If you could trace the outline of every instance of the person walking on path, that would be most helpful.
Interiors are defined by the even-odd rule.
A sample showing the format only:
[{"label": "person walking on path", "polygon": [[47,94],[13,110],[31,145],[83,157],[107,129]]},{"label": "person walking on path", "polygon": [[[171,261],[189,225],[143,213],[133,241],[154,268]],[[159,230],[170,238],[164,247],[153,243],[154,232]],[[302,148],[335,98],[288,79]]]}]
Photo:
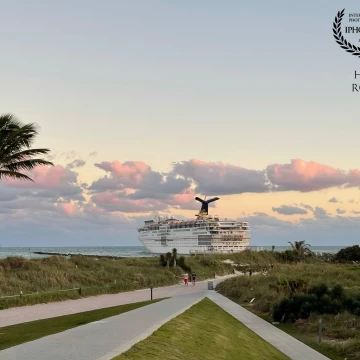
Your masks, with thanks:
[{"label": "person walking on path", "polygon": [[196,274],[194,271],[192,274],[192,282],[193,286],[195,286],[196,278]]},{"label": "person walking on path", "polygon": [[188,286],[188,275],[186,272],[183,276],[185,286]]}]

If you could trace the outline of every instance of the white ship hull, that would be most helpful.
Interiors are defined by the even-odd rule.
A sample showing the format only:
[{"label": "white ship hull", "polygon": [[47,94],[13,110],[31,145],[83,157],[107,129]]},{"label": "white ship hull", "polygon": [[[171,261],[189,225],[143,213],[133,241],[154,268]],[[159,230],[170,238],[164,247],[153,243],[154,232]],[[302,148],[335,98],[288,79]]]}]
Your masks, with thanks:
[{"label": "white ship hull", "polygon": [[167,219],[161,219],[156,215],[154,220],[149,220],[145,221],[144,226],[138,229],[138,237],[140,241],[149,252],[156,254],[163,254],[169,252],[176,248],[178,254],[185,255],[200,253],[231,253],[243,251],[249,247],[250,237],[248,223],[236,220],[226,219],[221,219],[216,215],[213,217],[208,215],[208,204],[220,198],[215,198],[204,200],[197,197],[194,199],[201,202],[202,206],[196,220],[189,221],[177,220],[173,218]]},{"label": "white ship hull", "polygon": [[224,230],[223,233],[214,235],[207,231],[199,231],[196,229],[184,229],[185,231],[174,229],[164,231],[164,235],[158,234],[158,230],[140,232],[138,237],[140,241],[149,252],[156,254],[162,254],[167,252],[171,252],[173,248],[176,248],[178,254],[186,255],[198,253],[231,253],[244,251],[249,245],[250,235],[248,230],[239,231],[227,230],[229,231]]}]

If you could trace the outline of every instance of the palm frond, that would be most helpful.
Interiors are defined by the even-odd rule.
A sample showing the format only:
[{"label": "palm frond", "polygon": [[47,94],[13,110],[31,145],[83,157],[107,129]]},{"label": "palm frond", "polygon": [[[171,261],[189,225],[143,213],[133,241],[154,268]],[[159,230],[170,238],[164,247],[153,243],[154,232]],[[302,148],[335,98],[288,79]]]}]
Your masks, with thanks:
[{"label": "palm frond", "polygon": [[30,148],[33,143],[38,132],[35,124],[27,124],[19,128],[15,127],[15,128],[4,131],[1,137],[3,141],[2,142],[1,147],[4,147],[14,145]]},{"label": "palm frond", "polygon": [[25,160],[17,162],[13,162],[8,164],[3,165],[3,169],[6,169],[10,171],[18,171],[25,170],[29,171],[40,165],[45,166],[53,166],[53,163],[42,159],[28,159],[30,160]]},{"label": "palm frond", "polygon": [[30,171],[37,165],[48,166],[54,166],[52,162],[41,159],[32,159],[32,156],[49,154],[50,149],[30,149],[38,134],[38,127],[35,123],[24,124],[12,114],[4,114],[0,116],[0,178],[9,178],[27,180],[33,181],[29,176],[18,172],[23,170]]},{"label": "palm frond", "polygon": [[45,155],[49,153],[51,149],[27,149],[27,150],[16,152],[7,156],[4,155],[1,159],[1,161],[5,164],[9,162],[13,162],[22,161],[28,159],[29,159],[33,156],[38,155]]},{"label": "palm frond", "polygon": [[15,171],[1,170],[0,171],[0,179],[9,178],[17,180],[22,180],[33,181],[31,178],[26,175]]}]

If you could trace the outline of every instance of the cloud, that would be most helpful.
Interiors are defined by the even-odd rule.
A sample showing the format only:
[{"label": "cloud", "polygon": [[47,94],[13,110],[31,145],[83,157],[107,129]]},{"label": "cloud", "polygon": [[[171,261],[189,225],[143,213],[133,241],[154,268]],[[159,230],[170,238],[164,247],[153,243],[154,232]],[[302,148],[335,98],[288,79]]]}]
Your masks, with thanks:
[{"label": "cloud", "polygon": [[269,191],[269,185],[267,182],[265,171],[251,170],[232,165],[222,163],[208,162],[193,159],[188,161],[178,162],[173,164],[173,173],[181,176],[190,181],[193,181],[196,185],[195,191],[198,193],[205,194],[210,196],[215,195],[222,195],[239,194],[247,192],[261,193]]},{"label": "cloud", "polygon": [[294,224],[289,221],[285,221],[278,219],[277,218],[266,214],[262,212],[254,212],[253,214],[242,219],[239,218],[238,220],[243,221],[248,221],[251,227],[251,229],[268,228],[293,228]]},{"label": "cloud", "polygon": [[[78,174],[71,170],[59,165],[52,167],[37,166],[31,172],[27,172],[27,175],[34,179],[34,183],[8,179],[0,183],[0,208],[3,209],[2,214],[9,213],[15,215],[9,218],[0,217],[0,222],[5,221],[6,224],[20,225],[23,221],[37,218],[39,222],[46,226],[53,223],[61,212],[58,210],[62,208],[69,215],[72,204],[80,204],[84,202],[83,189],[77,179]],[[54,218],[44,221],[39,221],[42,215],[47,219],[51,214]]]},{"label": "cloud", "polygon": [[314,211],[313,207],[309,205],[301,203],[300,206],[312,212]]},{"label": "cloud", "polygon": [[308,211],[302,208],[291,206],[281,205],[283,206],[277,207],[272,207],[272,210],[280,214],[287,215],[293,215],[297,214],[299,215],[303,215],[308,213]]},{"label": "cloud", "polygon": [[341,186],[346,184],[351,179],[352,183],[357,182],[357,174],[348,175],[343,171],[331,167],[327,165],[320,164],[312,161],[306,162],[300,159],[294,159],[288,164],[274,164],[267,167],[267,175],[270,181],[274,186],[274,190],[279,191],[289,191],[291,190],[303,192],[316,191],[336,186]]},{"label": "cloud", "polygon": [[66,167],[70,169],[78,168],[83,167],[86,163],[85,161],[80,159],[75,159],[77,160],[74,160],[68,164],[67,165]]},{"label": "cloud", "polygon": [[329,199],[328,202],[335,203],[339,203],[339,201],[334,197],[333,197]]},{"label": "cloud", "polygon": [[[296,222],[284,221],[263,213],[256,212],[247,217],[239,220],[245,220],[249,222],[251,237],[251,245],[281,245],[286,246],[289,242],[304,240],[314,246],[333,246],[337,245],[348,246],[358,243],[358,234],[360,231],[360,216],[322,216],[324,217],[301,219]],[[360,214],[360,211],[354,213]]]},{"label": "cloud", "polygon": [[156,211],[161,210],[163,211],[168,209],[168,205],[161,201],[153,199],[137,199],[135,200],[124,198],[120,192],[104,192],[106,193],[96,194],[92,196],[92,201],[98,206],[110,212],[118,212],[116,211],[125,212],[136,213]]},{"label": "cloud", "polygon": [[[320,190],[335,186],[343,188],[359,186],[359,170],[343,171],[327,165],[296,159],[286,164],[272,164],[261,170],[248,169],[219,162],[207,162],[194,159],[175,163],[170,171],[164,172],[155,171],[146,163],[139,161],[99,161],[94,165],[104,173],[88,185],[81,180],[81,158],[89,159],[92,155],[80,157],[75,151],[54,156],[58,159],[62,158],[63,163],[52,167],[37,167],[28,175],[34,179],[34,183],[9,180],[0,182],[0,228],[5,239],[27,239],[30,233],[33,238],[46,240],[50,237],[58,240],[63,245],[62,239],[72,240],[71,245],[79,237],[98,245],[100,239],[115,239],[117,245],[120,238],[136,240],[136,227],[140,219],[147,218],[147,214],[155,211],[170,213],[186,210],[198,211],[201,205],[194,200],[195,196],[216,196],[249,193],[262,193],[282,191],[293,191],[306,192]],[[337,209],[334,217],[323,208],[300,203],[273,207],[274,213],[286,215],[300,215],[313,214],[312,218],[301,219],[295,223],[278,219],[265,213],[257,212],[247,216],[254,236],[255,243],[261,244],[274,242],[314,239],[319,243],[324,239],[357,239],[356,231],[360,231],[359,212],[352,210],[346,217],[343,209]],[[330,198],[328,202],[340,202],[335,198]]]},{"label": "cloud", "polygon": [[29,182],[18,180],[6,179],[0,186],[0,194],[3,192],[7,192],[10,194],[16,194],[19,196],[39,197],[37,198],[46,197],[56,199],[61,198],[68,199],[68,198],[80,200],[84,199],[82,194],[83,190],[77,180],[78,174],[75,172],[60,165],[56,165],[53,167],[37,166],[30,172],[25,173],[35,181]]},{"label": "cloud", "polygon": [[326,210],[320,207],[315,207],[313,211],[313,213],[316,219],[317,218],[324,218],[329,217],[329,215]]},{"label": "cloud", "polygon": [[346,210],[344,210],[337,208],[336,210],[337,214],[342,214],[346,213]]},{"label": "cloud", "polygon": [[96,151],[92,152],[90,152],[89,155],[89,157],[96,157],[98,155]]},{"label": "cloud", "polygon": [[360,186],[360,170],[352,170],[347,172],[343,170],[336,169],[328,165],[317,163],[313,161],[307,162],[301,159],[294,159],[286,164],[273,164],[268,166],[263,170],[246,169],[238,166],[228,164],[211,162],[206,162],[195,159],[187,161],[173,163],[173,173],[192,181],[195,185],[195,192],[210,195],[224,195],[248,193],[254,192],[259,193],[271,191],[293,191],[306,192],[317,191],[333,187],[355,187]]},{"label": "cloud", "polygon": [[189,204],[190,208],[194,202],[195,193],[190,189],[190,181],[176,176],[173,174],[164,174],[152,170],[151,167],[143,162],[135,161],[129,161],[122,163],[118,161],[97,163],[94,165],[104,171],[108,174],[93,182],[88,188],[92,197],[92,201],[99,206],[110,211],[141,212],[156,210],[168,210],[169,206],[180,206],[185,207]]},{"label": "cloud", "polygon": [[[96,167],[104,171],[105,175],[94,181],[88,188],[94,202],[105,209],[126,212],[132,209],[142,209],[141,211],[151,208],[167,211],[172,207],[193,210],[197,208],[193,198],[197,195],[217,196],[247,193],[258,193],[284,191],[292,191],[307,192],[320,190],[336,186],[341,187],[357,186],[360,181],[360,171],[355,170],[345,171],[312,161],[308,162],[300,159],[295,159],[286,164],[273,164],[268,166],[263,170],[248,169],[220,162],[209,162],[193,159],[188,161],[174,162],[171,170],[165,174],[155,171],[147,164],[141,161],[126,161],[122,163],[116,160],[111,162],[105,161],[95,164]],[[314,209],[310,206],[302,204],[299,209],[289,208],[274,208],[275,212],[286,214],[306,214],[308,210],[314,212],[315,216],[327,216],[319,209]],[[339,201],[333,197],[330,202]],[[148,200],[148,205],[142,200]],[[179,199],[186,199],[185,203]],[[98,194],[103,196],[94,196]]]}]

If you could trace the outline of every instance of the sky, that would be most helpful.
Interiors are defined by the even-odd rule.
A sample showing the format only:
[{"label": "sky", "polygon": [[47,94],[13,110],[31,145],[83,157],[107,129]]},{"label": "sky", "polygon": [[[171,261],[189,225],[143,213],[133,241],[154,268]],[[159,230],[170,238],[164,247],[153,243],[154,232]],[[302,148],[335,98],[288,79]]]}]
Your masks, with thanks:
[{"label": "sky", "polygon": [[[40,128],[36,146],[51,148],[49,158],[56,166],[48,168],[37,167],[30,175],[35,183],[2,180],[0,184],[0,245],[5,246],[94,246],[140,245],[136,229],[155,212],[191,219],[199,209],[194,196],[219,196],[220,200],[210,211],[224,217],[249,220],[253,245],[286,245],[288,241],[304,240],[313,245],[351,245],[360,243],[360,168],[357,145],[360,128],[357,113],[360,95],[351,91],[356,70],[360,73],[360,59],[340,48],[332,34],[332,25],[338,11],[345,8],[343,26],[349,26],[348,13],[358,12],[357,2],[320,0],[316,2],[262,1],[160,1],[156,0],[106,1],[14,1],[0,0],[2,15],[0,41],[2,50],[0,58],[0,113],[14,113],[23,123],[36,122]],[[358,46],[360,35],[346,34],[345,39]]]}]

